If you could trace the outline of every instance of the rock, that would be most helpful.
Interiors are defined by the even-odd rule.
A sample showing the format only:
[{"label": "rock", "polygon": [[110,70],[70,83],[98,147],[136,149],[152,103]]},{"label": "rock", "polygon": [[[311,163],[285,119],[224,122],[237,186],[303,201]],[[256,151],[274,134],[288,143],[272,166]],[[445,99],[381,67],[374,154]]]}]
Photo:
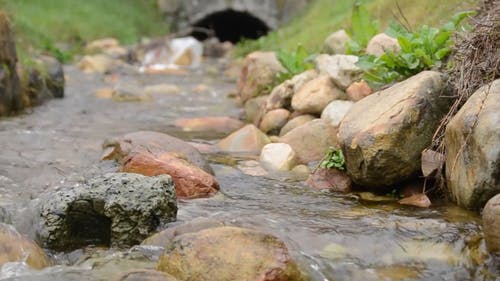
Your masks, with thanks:
[{"label": "rock", "polygon": [[324,55],[319,55],[316,59],[316,68],[321,75],[329,75],[335,84],[343,90],[344,90],[354,82],[362,78],[363,72],[360,68],[354,64],[358,61],[358,56],[348,55],[333,55],[331,56],[323,54]]},{"label": "rock", "polygon": [[255,153],[259,153],[264,146],[270,142],[269,138],[261,131],[253,125],[249,124],[233,133],[227,137],[221,140],[217,145],[221,150],[229,152]]},{"label": "rock", "polygon": [[208,86],[204,84],[197,84],[192,90],[192,92],[198,94],[209,93],[214,90]]},{"label": "rock", "polygon": [[0,223],[0,267],[9,262],[24,262],[31,267],[39,270],[51,266],[51,261],[41,248],[34,242],[24,237],[16,231],[14,227],[6,224]]},{"label": "rock", "polygon": [[273,171],[289,171],[295,166],[297,162],[296,155],[291,146],[287,144],[283,143],[273,143],[265,145],[262,151],[260,157],[260,161],[263,166],[267,169]]},{"label": "rock", "polygon": [[425,71],[419,74],[382,91],[373,94],[359,101],[352,106],[340,125],[338,136],[345,158],[347,171],[352,180],[359,185],[370,187],[387,187],[415,176],[420,169],[420,159],[421,151],[430,144],[432,136],[440,121],[449,108],[449,99],[442,97],[445,85],[443,76],[439,72]]},{"label": "rock", "polygon": [[370,86],[363,80],[360,80],[362,81],[352,83],[346,90],[346,93],[350,101],[356,102],[371,94],[372,94],[372,90]]},{"label": "rock", "polygon": [[261,165],[259,161],[252,160],[248,160],[246,161],[242,161],[238,162],[237,168],[243,173],[250,176],[257,177],[263,177],[268,175],[268,173]]},{"label": "rock", "polygon": [[498,194],[490,199],[487,203],[483,211],[482,217],[483,219],[483,228],[485,240],[489,251],[497,255],[500,255],[500,194]]},{"label": "rock", "polygon": [[147,95],[167,94],[172,95],[176,95],[181,93],[181,88],[176,85],[171,84],[167,84],[163,83],[165,84],[159,84],[146,86],[144,89],[144,93]]},{"label": "rock", "polygon": [[65,80],[63,67],[61,63],[56,59],[52,57],[48,56],[41,56],[36,59],[37,64],[38,62],[42,68],[43,73],[44,71],[45,84],[51,94],[52,97],[59,98],[63,98],[64,94]]},{"label": "rock", "polygon": [[346,50],[346,46],[350,39],[349,35],[347,34],[345,30],[341,29],[329,35],[326,39],[324,43],[324,49],[327,53],[331,55],[338,54],[345,54]]},{"label": "rock", "polygon": [[268,111],[280,108],[291,109],[291,102],[293,95],[299,91],[306,83],[318,77],[318,73],[314,70],[309,70],[294,76],[292,79],[287,80],[273,89],[269,97],[267,98],[265,106],[267,112]]},{"label": "rock", "polygon": [[87,55],[82,58],[77,65],[79,69],[86,73],[94,73],[94,72],[103,74],[111,71],[115,67],[119,65],[118,61],[117,61],[106,55],[102,54],[95,55]]},{"label": "rock", "polygon": [[175,221],[177,210],[175,191],[171,177],[166,175],[154,177],[147,177],[137,174],[112,173],[90,180],[87,184],[70,187],[46,196],[42,199],[40,209],[39,222],[36,228],[39,241],[46,247],[58,250],[73,249],[88,245],[98,245],[126,247],[138,244],[143,240],[161,224]]},{"label": "rock", "polygon": [[257,125],[259,124],[262,118],[265,113],[265,107],[266,101],[268,98],[267,94],[263,96],[261,96],[254,98],[249,99],[244,105],[244,108],[247,122]]},{"label": "rock", "polygon": [[228,134],[237,130],[244,126],[245,124],[239,120],[228,117],[223,116],[219,117],[211,117],[189,118],[184,118],[175,120],[175,126],[180,128],[184,131],[207,132],[214,132]]},{"label": "rock", "polygon": [[380,34],[375,35],[369,42],[366,48],[366,54],[373,55],[378,57],[382,56],[385,52],[385,51],[389,51],[393,53],[398,53],[401,49],[397,39],[390,36],[384,33],[380,33]]},{"label": "rock", "polygon": [[241,102],[243,103],[252,98],[261,95],[268,94],[264,89],[267,85],[271,84],[279,72],[284,71],[284,69],[278,61],[274,52],[254,52],[246,56],[238,83],[238,91]]},{"label": "rock", "polygon": [[304,181],[309,177],[311,171],[310,170],[308,166],[306,165],[301,164],[296,166],[291,170],[292,174],[293,175],[291,176],[297,180]]},{"label": "rock", "polygon": [[114,38],[102,38],[88,43],[85,47],[85,51],[90,52],[102,52],[107,50],[110,49],[118,47],[120,45],[118,40]]},{"label": "rock", "polygon": [[336,169],[318,168],[315,172],[310,175],[306,182],[310,187],[320,190],[327,189],[333,191],[346,193],[351,191],[352,186],[352,182],[346,172]]},{"label": "rock", "polygon": [[134,270],[121,274],[114,279],[114,281],[176,281],[178,280],[173,277],[165,273],[153,270]]},{"label": "rock", "polygon": [[167,175],[171,176],[175,185],[175,191],[178,198],[184,199],[208,197],[217,193],[219,189],[219,185],[213,176],[187,161],[176,156],[174,152],[169,152],[155,155],[144,149],[137,149],[126,158],[120,171],[128,173],[135,173],[147,176]]},{"label": "rock", "polygon": [[336,130],[324,121],[320,119],[316,119],[294,129],[289,132],[280,138],[280,142],[289,144],[296,153],[299,163],[306,164],[310,162],[322,159],[327,150],[330,146],[337,146],[336,135]]},{"label": "rock", "polygon": [[172,240],[176,237],[185,234],[198,232],[206,229],[220,227],[224,226],[224,223],[213,218],[209,218],[201,217],[177,226],[170,227],[144,240],[140,245],[149,245],[161,247],[165,247]]},{"label": "rock", "polygon": [[19,77],[16,70],[17,58],[16,48],[14,40],[14,36],[11,28],[9,20],[5,14],[0,9],[0,32],[1,36],[0,45],[0,65],[4,66],[0,68],[0,116],[5,116],[17,111],[23,109],[23,98],[21,94],[21,87]]},{"label": "rock", "polygon": [[474,93],[452,119],[447,126],[444,141],[446,149],[446,171],[447,185],[451,193],[453,200],[463,207],[477,210],[483,207],[489,198],[500,192],[500,98],[500,78],[492,83],[481,88]]},{"label": "rock", "polygon": [[119,84],[114,87],[111,97],[113,101],[120,102],[147,102],[152,100],[151,96],[145,92],[143,88],[137,85],[130,83],[124,84]]},{"label": "rock", "polygon": [[94,96],[98,97],[96,98],[107,99],[111,99],[113,94],[113,88],[100,88],[94,92]]},{"label": "rock", "polygon": [[432,176],[443,168],[446,159],[444,154],[428,149],[426,149],[422,151],[421,158],[421,165],[422,175],[425,177],[430,177]]},{"label": "rock", "polygon": [[184,234],[171,241],[158,263],[158,270],[166,272],[180,280],[200,281],[205,280],[255,280],[259,281],[282,280],[294,281],[303,279],[295,263],[290,257],[284,243],[273,236],[248,229],[233,227],[219,227],[200,231],[196,233]]},{"label": "rock", "polygon": [[323,110],[331,101],[344,98],[344,93],[336,87],[329,76],[323,75],[308,82],[296,93],[294,95],[292,99],[292,108],[297,111],[303,113],[320,114]]},{"label": "rock", "polygon": [[294,118],[287,122],[285,126],[284,125],[280,132],[280,137],[283,136],[292,130],[315,119],[316,119],[316,117],[312,115],[307,114],[305,115],[301,115]]},{"label": "rock", "polygon": [[288,110],[284,109],[276,109],[268,112],[263,117],[259,127],[264,133],[278,134],[280,130],[287,122],[290,116],[290,112]]},{"label": "rock", "polygon": [[102,157],[103,160],[115,160],[121,162],[134,150],[138,148],[143,148],[155,155],[159,155],[168,152],[175,153],[178,157],[186,160],[202,169],[208,173],[213,174],[213,171],[209,164],[199,151],[191,145],[182,140],[162,133],[149,131],[137,131],[139,132],[130,133],[120,137],[106,140],[103,145],[105,151]]},{"label": "rock", "polygon": [[398,201],[399,204],[405,205],[409,205],[418,207],[423,208],[427,208],[431,206],[431,202],[427,195],[426,195],[422,193],[418,193],[420,194],[415,194],[409,197],[404,198]]},{"label": "rock", "polygon": [[332,126],[337,128],[342,120],[354,103],[350,101],[336,100],[331,102],[330,102],[326,108],[322,111],[321,118],[327,122]]}]

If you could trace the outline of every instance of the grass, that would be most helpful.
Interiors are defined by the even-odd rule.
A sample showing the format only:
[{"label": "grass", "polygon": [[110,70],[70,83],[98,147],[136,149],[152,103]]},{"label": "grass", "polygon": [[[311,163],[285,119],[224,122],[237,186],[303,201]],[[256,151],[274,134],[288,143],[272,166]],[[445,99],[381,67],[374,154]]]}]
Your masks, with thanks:
[{"label": "grass", "polygon": [[[338,0],[334,3],[330,0],[314,0],[306,11],[278,30],[270,33],[266,36],[254,41],[244,41],[239,44],[235,54],[240,57],[254,50],[262,50],[275,51],[279,49],[294,50],[298,44],[302,45],[310,52],[320,52],[323,46],[324,39],[333,32],[342,28],[349,30],[351,13],[354,0]],[[412,28],[416,29],[419,25],[426,24],[432,26],[439,25],[449,20],[452,15],[459,11],[467,10],[477,6],[477,1],[471,0],[449,0],[445,1],[427,0],[364,0],[373,18],[380,20],[382,32],[391,20],[402,21],[406,25],[406,19]],[[404,15],[405,21],[401,15]]]},{"label": "grass", "polygon": [[168,27],[157,8],[155,0],[19,0],[0,0],[0,8],[8,14],[13,23],[16,36],[16,42],[21,56],[25,53],[30,53],[35,50],[44,50],[63,59],[69,59],[69,55],[79,51],[86,42],[105,37],[115,37],[122,43],[127,44],[137,42],[141,37],[161,35],[168,33]]}]

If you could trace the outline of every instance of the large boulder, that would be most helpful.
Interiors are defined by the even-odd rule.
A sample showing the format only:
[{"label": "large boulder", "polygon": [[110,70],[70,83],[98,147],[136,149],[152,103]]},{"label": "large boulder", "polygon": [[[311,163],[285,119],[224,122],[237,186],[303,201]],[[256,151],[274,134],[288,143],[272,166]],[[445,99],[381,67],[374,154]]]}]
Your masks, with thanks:
[{"label": "large boulder", "polygon": [[452,194],[452,198],[461,206],[472,209],[481,209],[488,199],[500,192],[500,83],[500,78],[492,83],[481,88],[472,95],[460,110],[451,120],[447,126],[445,136],[446,158],[446,171],[447,185]]},{"label": "large boulder", "polygon": [[349,42],[350,38],[349,36],[344,29],[341,29],[329,35],[325,40],[324,45],[324,49],[327,53],[332,55],[337,54],[345,54],[346,50],[347,43]]},{"label": "large boulder", "polygon": [[355,64],[358,60],[358,56],[348,55],[332,55],[332,56],[323,54],[318,56],[315,61],[316,63],[316,68],[321,75],[326,75],[330,76],[334,83],[343,90],[347,89],[352,83],[359,80],[363,76],[363,71]]},{"label": "large boulder", "polygon": [[208,162],[198,150],[186,142],[182,140],[162,133],[150,131],[137,131],[139,132],[130,133],[123,136],[106,140],[103,145],[104,153],[102,157],[103,160],[115,160],[121,162],[134,150],[142,148],[156,155],[169,152],[174,153],[180,158],[184,159],[197,166],[207,172],[213,175],[213,171]]},{"label": "large boulder", "polygon": [[496,254],[500,256],[500,194],[498,194],[490,199],[487,203],[483,211],[483,216],[482,214],[483,222],[483,227],[485,239],[489,251]]},{"label": "large boulder", "polygon": [[175,221],[177,210],[176,197],[173,183],[170,176],[164,175],[153,177],[147,177],[137,174],[111,173],[91,180],[86,184],[74,186],[43,197],[40,204],[39,222],[36,228],[39,241],[46,247],[60,250],[73,249],[86,245],[127,246],[138,244],[151,234],[159,225],[170,222]]},{"label": "large boulder", "polygon": [[16,70],[17,58],[16,50],[13,33],[11,29],[10,23],[6,15],[0,10],[0,34],[1,38],[0,43],[0,66],[0,116],[4,116],[16,111],[23,109],[23,102],[20,89],[20,81]]},{"label": "large boulder", "polygon": [[172,153],[164,153],[155,155],[144,149],[138,149],[129,155],[125,160],[121,169],[121,172],[141,174],[147,176],[170,175],[175,185],[175,190],[177,198],[183,198],[181,199],[207,197],[215,194],[219,191],[219,186],[214,176],[204,171],[196,166]]},{"label": "large boulder", "polygon": [[268,85],[272,83],[278,73],[285,70],[284,69],[279,62],[274,52],[254,52],[246,56],[238,83],[238,91],[241,102],[244,103],[251,98],[264,94],[269,94],[265,89]]},{"label": "large boulder", "polygon": [[305,164],[322,159],[330,146],[337,146],[336,133],[336,129],[328,124],[327,122],[321,119],[316,119],[294,129],[289,132],[280,138],[278,142],[289,144],[295,152],[299,163]]},{"label": "large boulder", "polygon": [[345,94],[342,90],[338,89],[328,75],[323,75],[308,82],[296,93],[293,95],[291,104],[293,109],[301,113],[320,114],[323,110],[331,101],[344,98]]},{"label": "large boulder", "polygon": [[272,235],[266,234],[252,230],[241,228],[225,226],[203,230],[199,232],[186,234],[177,237],[165,246],[165,250],[158,263],[158,270],[166,272],[181,281],[189,280],[193,281],[214,280],[250,280],[261,281],[284,280],[294,281],[303,279],[295,263],[291,258],[284,243]]},{"label": "large boulder", "polygon": [[263,147],[267,144],[271,142],[267,136],[255,126],[251,124],[249,124],[233,133],[227,137],[221,140],[217,145],[221,150],[229,152],[250,153],[259,153]]},{"label": "large boulder", "polygon": [[294,76],[292,79],[290,79],[285,81],[281,84],[274,88],[269,96],[266,101],[265,107],[266,111],[269,111],[275,109],[283,108],[287,109],[291,109],[291,103],[293,95],[299,91],[306,83],[318,77],[318,73],[314,70],[309,70]]},{"label": "large boulder", "polygon": [[44,252],[35,242],[28,239],[19,234],[14,227],[6,224],[0,223],[0,269],[5,263],[12,262],[24,262],[31,267],[35,269],[42,269],[46,267],[51,266],[51,262],[47,255]]},{"label": "large boulder", "polygon": [[432,136],[440,121],[449,108],[449,99],[442,97],[445,86],[444,79],[440,73],[432,71],[425,71],[389,88],[366,97],[353,105],[339,126],[338,138],[344,154],[348,173],[355,183],[365,186],[374,187],[385,187],[390,186],[416,175],[420,169],[421,151],[430,144]]}]

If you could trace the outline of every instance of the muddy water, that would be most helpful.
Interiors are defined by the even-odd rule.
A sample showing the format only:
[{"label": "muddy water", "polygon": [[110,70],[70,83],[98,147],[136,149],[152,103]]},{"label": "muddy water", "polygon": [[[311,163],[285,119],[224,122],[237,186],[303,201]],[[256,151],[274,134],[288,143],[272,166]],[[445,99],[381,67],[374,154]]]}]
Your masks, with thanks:
[{"label": "muddy water", "polygon": [[[382,201],[364,200],[355,195],[344,195],[312,191],[300,182],[286,179],[283,175],[260,177],[245,174],[238,167],[247,164],[252,157],[225,155],[209,155],[223,192],[213,198],[179,202],[178,222],[185,222],[201,217],[218,219],[228,223],[269,231],[284,240],[304,272],[312,280],[499,280],[498,263],[486,254],[478,216],[450,205],[438,205],[426,210],[397,205],[389,199]],[[194,142],[213,143],[218,136],[183,133],[172,125],[176,118],[222,115],[237,117],[240,111],[233,100],[227,98],[227,93],[234,89],[234,82],[224,81],[216,64],[208,62],[203,69],[185,75],[141,75],[125,70],[112,78],[148,85],[163,83],[175,84],[181,88],[181,93],[157,95],[149,102],[118,102],[95,97],[94,90],[108,85],[100,75],[82,74],[72,66],[67,67],[67,98],[49,102],[24,115],[0,120],[0,220],[12,223],[22,232],[31,233],[32,215],[25,206],[41,194],[114,169],[113,164],[99,161],[102,141],[107,138],[139,130],[153,130],[167,133]],[[53,253],[58,265],[40,272],[29,271],[20,264],[11,264],[0,271],[0,280],[111,280],[118,272],[134,268],[154,268],[158,249],[138,248],[127,251],[119,251],[104,249],[83,249],[70,253]],[[201,82],[212,89],[205,93],[195,93],[191,90]]]}]

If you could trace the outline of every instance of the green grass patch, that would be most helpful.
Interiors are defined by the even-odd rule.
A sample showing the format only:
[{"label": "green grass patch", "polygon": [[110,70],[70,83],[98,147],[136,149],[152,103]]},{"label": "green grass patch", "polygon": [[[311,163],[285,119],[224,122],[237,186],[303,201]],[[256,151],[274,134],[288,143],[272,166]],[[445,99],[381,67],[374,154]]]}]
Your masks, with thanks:
[{"label": "green grass patch", "polygon": [[[323,47],[323,42],[328,35],[341,28],[350,29],[351,13],[355,0],[314,0],[303,13],[281,28],[270,33],[266,36],[254,41],[245,41],[239,44],[235,54],[241,56],[256,50],[276,51],[279,49],[294,50],[299,44],[303,46],[310,52],[320,52]],[[365,0],[368,11],[372,17],[380,22],[380,31],[384,31],[390,21],[402,22],[415,29],[424,24],[431,26],[438,26],[449,20],[451,16],[457,12],[471,9],[477,6],[477,0],[449,0],[445,1],[427,0]]]},{"label": "green grass patch", "polygon": [[13,23],[16,36],[16,42],[21,53],[36,50],[44,50],[64,60],[68,60],[73,53],[80,51],[82,46],[87,42],[104,37],[114,37],[124,44],[135,43],[142,37],[162,35],[168,33],[168,27],[157,8],[155,0],[19,0],[0,0],[0,8],[8,14]]}]

